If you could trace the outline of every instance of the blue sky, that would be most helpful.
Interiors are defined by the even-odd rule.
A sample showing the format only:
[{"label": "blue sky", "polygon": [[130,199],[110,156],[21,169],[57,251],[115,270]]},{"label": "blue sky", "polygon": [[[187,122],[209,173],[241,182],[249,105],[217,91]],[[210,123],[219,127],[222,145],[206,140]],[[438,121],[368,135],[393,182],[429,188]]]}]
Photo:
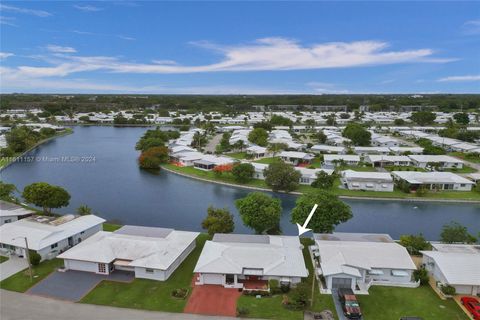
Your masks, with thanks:
[{"label": "blue sky", "polygon": [[0,5],[0,82],[1,92],[62,93],[146,93],[204,94],[359,93],[480,93],[480,2],[187,2],[135,2],[117,1],[77,2],[3,1]]}]

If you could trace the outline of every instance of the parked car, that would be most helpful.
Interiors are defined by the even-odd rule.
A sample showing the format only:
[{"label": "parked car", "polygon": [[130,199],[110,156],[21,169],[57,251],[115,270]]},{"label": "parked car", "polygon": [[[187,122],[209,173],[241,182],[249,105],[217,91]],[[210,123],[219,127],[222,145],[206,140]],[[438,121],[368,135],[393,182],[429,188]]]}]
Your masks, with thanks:
[{"label": "parked car", "polygon": [[352,290],[348,288],[340,288],[338,291],[338,296],[341,303],[344,314],[348,319],[361,319],[362,316],[360,307],[355,295],[354,294]]},{"label": "parked car", "polygon": [[461,302],[465,307],[471,314],[475,320],[480,320],[480,303],[478,299],[471,297],[461,297]]}]

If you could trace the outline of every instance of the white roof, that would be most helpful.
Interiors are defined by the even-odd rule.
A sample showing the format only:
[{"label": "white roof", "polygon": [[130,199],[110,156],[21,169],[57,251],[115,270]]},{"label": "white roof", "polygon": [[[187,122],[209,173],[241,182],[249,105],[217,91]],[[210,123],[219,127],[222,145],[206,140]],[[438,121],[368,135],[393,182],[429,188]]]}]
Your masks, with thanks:
[{"label": "white roof", "polygon": [[[67,215],[49,222],[37,222],[43,217],[34,217],[22,219],[17,221],[0,226],[0,243],[6,244],[18,247],[25,248],[25,240],[21,237],[27,237],[29,248],[35,250],[39,250],[86,230],[103,223],[104,219],[94,215],[77,216]],[[62,223],[62,221],[67,221]]]},{"label": "white roof", "polygon": [[21,206],[1,200],[0,201],[0,216],[3,217],[17,216],[30,215],[35,213],[31,210],[26,209]]},{"label": "white roof", "polygon": [[368,155],[367,158],[370,162],[380,162],[384,161],[389,162],[411,162],[411,160],[409,157],[405,156],[401,156],[381,155]]},{"label": "white roof", "polygon": [[390,147],[389,149],[394,152],[407,152],[418,153],[422,153],[424,149],[425,148],[419,147]]},{"label": "white roof", "polygon": [[434,260],[436,265],[450,285],[473,285],[480,286],[480,253],[451,252],[433,251],[421,251],[424,256],[428,256]]},{"label": "white roof", "polygon": [[433,183],[431,184],[440,183],[451,183],[470,184],[474,184],[474,182],[460,176],[456,174],[449,172],[429,172],[407,171],[392,171],[392,175],[400,178],[406,181],[411,184],[420,184]]},{"label": "white roof", "polygon": [[90,237],[84,241],[58,256],[57,258],[104,263],[110,263],[117,259],[130,261],[129,266],[166,270],[187,248],[196,238],[199,233],[195,232],[179,231],[171,229],[147,227],[130,226],[126,226],[114,232],[109,232],[101,231]]},{"label": "white roof", "polygon": [[313,169],[302,167],[295,167],[295,170],[301,173],[302,177],[305,177],[316,178],[318,173],[322,171],[328,174],[329,175],[333,174],[334,170],[330,169],[323,169],[319,168]]},{"label": "white roof", "polygon": [[283,151],[278,155],[281,157],[293,158],[302,159],[310,159],[315,158],[311,155],[303,152],[287,151]]},{"label": "white roof", "polygon": [[246,149],[247,152],[256,153],[265,153],[267,152],[267,148],[255,145],[251,146]]},{"label": "white roof", "polygon": [[345,151],[345,147],[338,146],[324,145],[315,145],[311,147],[312,152],[313,151],[326,151],[341,152]]},{"label": "white roof", "polygon": [[354,147],[354,151],[357,152],[382,152],[387,153],[390,151],[388,147]]},{"label": "white roof", "polygon": [[266,236],[244,235],[231,235],[217,234],[212,241],[207,241],[203,249],[196,266],[194,272],[204,273],[239,274],[243,274],[245,269],[257,269],[261,270],[263,275],[294,277],[305,277],[309,275],[305,265],[302,252],[302,247],[298,237],[290,236]]},{"label": "white roof", "polygon": [[[369,270],[379,268],[395,269],[414,270],[416,267],[405,248],[396,243],[388,242],[348,241],[322,240],[316,239],[316,243],[318,248],[323,274],[327,276],[336,274],[345,273],[359,277],[358,269]],[[358,270],[354,272],[351,268]]]},{"label": "white roof", "polygon": [[371,180],[377,181],[381,180],[383,182],[392,182],[393,178],[391,177],[390,173],[386,172],[367,172],[348,170],[344,170],[346,171],[342,171],[342,175],[345,179],[350,180],[366,180],[373,181]]},{"label": "white roof", "polygon": [[344,155],[332,154],[328,154],[323,156],[325,161],[331,162],[335,160],[355,161],[359,162],[360,161],[360,157],[357,155]]},{"label": "white roof", "polygon": [[409,157],[413,160],[421,163],[436,162],[458,163],[465,163],[461,160],[450,156],[444,155],[411,155],[407,156]]}]

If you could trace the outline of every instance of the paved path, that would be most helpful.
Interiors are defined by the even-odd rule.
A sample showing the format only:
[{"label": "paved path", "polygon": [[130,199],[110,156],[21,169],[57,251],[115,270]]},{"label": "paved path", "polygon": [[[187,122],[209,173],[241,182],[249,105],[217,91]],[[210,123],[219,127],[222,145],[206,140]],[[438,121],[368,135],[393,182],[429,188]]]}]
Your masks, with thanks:
[{"label": "paved path", "polygon": [[239,289],[228,288],[218,285],[203,285],[201,286],[195,286],[184,310],[184,312],[188,313],[208,315],[218,315],[235,317],[236,314],[237,302],[242,293],[237,290]]},{"label": "paved path", "polygon": [[25,294],[17,293],[4,290],[0,290],[0,314],[2,320],[43,320],[47,319],[52,320],[83,320],[87,319],[104,320],[129,320],[133,319],[138,320],[204,320],[213,319],[218,320],[237,319],[239,318],[221,317],[213,317],[189,314],[157,312],[119,308],[74,303]]},{"label": "paved path", "polygon": [[27,268],[28,264],[26,260],[15,256],[11,256],[8,260],[0,264],[0,281],[5,279],[22,270]]},{"label": "paved path", "polygon": [[217,134],[209,141],[204,150],[206,152],[215,153],[216,149],[216,147],[220,142],[222,138],[223,134]]}]

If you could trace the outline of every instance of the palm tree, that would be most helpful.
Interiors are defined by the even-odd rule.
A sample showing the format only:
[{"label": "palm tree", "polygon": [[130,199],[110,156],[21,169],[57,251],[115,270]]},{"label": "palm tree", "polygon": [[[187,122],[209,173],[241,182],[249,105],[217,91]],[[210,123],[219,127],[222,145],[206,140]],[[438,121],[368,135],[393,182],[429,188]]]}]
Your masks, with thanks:
[{"label": "palm tree", "polygon": [[86,205],[81,205],[77,208],[77,212],[78,214],[83,216],[84,215],[88,215],[92,214],[92,212],[91,208]]}]

